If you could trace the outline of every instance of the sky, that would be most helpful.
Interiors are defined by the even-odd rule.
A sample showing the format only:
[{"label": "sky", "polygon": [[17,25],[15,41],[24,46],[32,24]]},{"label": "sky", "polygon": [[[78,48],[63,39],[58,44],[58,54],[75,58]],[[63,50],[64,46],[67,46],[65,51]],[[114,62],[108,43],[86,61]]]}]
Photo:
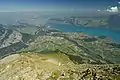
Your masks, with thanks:
[{"label": "sky", "polygon": [[0,12],[19,11],[100,11],[98,12],[102,11],[113,12],[118,12],[120,5],[120,0],[0,0]]}]

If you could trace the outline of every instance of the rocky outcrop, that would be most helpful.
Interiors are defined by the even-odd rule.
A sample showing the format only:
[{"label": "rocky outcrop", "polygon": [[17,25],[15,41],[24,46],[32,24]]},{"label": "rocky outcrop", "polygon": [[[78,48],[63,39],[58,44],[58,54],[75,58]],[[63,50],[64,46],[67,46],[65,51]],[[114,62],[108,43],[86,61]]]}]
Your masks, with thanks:
[{"label": "rocky outcrop", "polygon": [[12,29],[7,29],[1,26],[0,29],[0,58],[4,56],[8,55],[9,52],[9,54],[20,50],[23,48],[26,48],[29,44],[30,40],[31,42],[34,37],[32,35],[24,33],[22,33],[16,30]]},{"label": "rocky outcrop", "polygon": [[6,36],[4,36],[4,40],[3,38],[1,42],[0,48],[3,48],[11,45],[21,41],[22,39],[22,34],[19,32],[13,30],[12,33],[7,36],[5,35],[9,32],[8,31],[4,34],[2,34]]},{"label": "rocky outcrop", "polygon": [[1,26],[0,33],[1,31],[0,40],[0,49],[11,45],[15,43],[20,42],[22,39],[22,34],[19,32],[14,30],[2,28]]}]

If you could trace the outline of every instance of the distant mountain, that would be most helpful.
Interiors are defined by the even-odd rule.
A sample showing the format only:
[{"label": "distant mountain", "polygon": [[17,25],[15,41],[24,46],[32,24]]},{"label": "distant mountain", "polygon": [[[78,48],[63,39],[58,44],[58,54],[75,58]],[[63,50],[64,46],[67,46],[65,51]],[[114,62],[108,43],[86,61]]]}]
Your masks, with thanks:
[{"label": "distant mountain", "polygon": [[111,28],[116,29],[120,29],[120,15],[118,14],[114,15],[110,15],[108,19],[108,26]]},{"label": "distant mountain", "polygon": [[113,15],[109,15],[105,16],[107,15],[92,16],[81,16],[83,17],[77,16],[70,16],[66,18],[65,16],[64,19],[58,18],[60,19],[56,18],[58,19],[53,18],[49,19],[48,22],[49,23],[66,23],[74,25],[79,25],[79,26],[83,25],[85,27],[107,27],[113,29],[119,29],[120,31],[120,14],[111,14]]}]

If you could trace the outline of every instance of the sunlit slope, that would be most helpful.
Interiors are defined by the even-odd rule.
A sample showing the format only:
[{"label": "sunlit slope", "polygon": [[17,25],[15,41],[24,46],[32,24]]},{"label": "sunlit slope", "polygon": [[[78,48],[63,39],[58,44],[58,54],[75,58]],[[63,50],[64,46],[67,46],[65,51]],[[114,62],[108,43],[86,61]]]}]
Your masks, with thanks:
[{"label": "sunlit slope", "polygon": [[46,55],[36,53],[32,53],[28,52],[29,53],[24,53],[12,55],[5,58],[0,61],[1,64],[0,69],[0,80],[8,80],[6,79],[15,80],[46,80],[48,78],[52,78],[52,74],[54,77],[54,73],[56,78],[62,71],[66,69],[67,70],[70,65],[74,64],[69,60],[67,56],[60,54],[59,55],[54,53],[52,53],[49,55],[46,54]]},{"label": "sunlit slope", "polygon": [[54,52],[47,54],[43,54],[31,52],[28,52],[24,53],[24,52],[22,53],[11,55],[0,60],[0,80],[75,80],[83,80],[81,79],[87,80],[95,78],[98,79],[107,80],[109,79],[116,80],[114,79],[118,80],[120,79],[119,77],[120,73],[119,75],[120,68],[119,65],[99,65],[81,64],[74,64],[67,56],[62,53],[58,52]]}]

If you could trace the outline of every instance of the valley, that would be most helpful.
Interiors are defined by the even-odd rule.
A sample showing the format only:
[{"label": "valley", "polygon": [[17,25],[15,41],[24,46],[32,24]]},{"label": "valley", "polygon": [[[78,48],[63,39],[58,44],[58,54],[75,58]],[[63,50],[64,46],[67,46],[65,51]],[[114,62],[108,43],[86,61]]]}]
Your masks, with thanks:
[{"label": "valley", "polygon": [[[90,35],[85,32],[78,31],[69,32],[71,31],[63,31],[56,27],[46,25],[32,25],[28,24],[10,25],[2,25],[1,23],[0,28],[0,80],[7,80],[5,79],[12,80],[63,80],[119,80],[120,78],[120,48],[120,43],[113,38],[109,36],[103,35],[95,35],[97,36]],[[64,27],[66,30],[69,29],[62,26],[62,30]],[[71,26],[73,27],[69,26],[72,31],[72,27],[77,28],[73,26]],[[114,33],[118,34],[117,32]]]}]

